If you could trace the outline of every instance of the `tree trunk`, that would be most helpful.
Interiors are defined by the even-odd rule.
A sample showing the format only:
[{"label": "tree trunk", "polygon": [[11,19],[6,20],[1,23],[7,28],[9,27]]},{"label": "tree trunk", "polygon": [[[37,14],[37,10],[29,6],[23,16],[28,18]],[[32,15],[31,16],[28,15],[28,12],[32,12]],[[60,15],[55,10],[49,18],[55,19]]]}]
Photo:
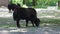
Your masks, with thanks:
[{"label": "tree trunk", "polygon": [[23,0],[23,4],[27,4],[24,2],[27,0]]},{"label": "tree trunk", "polygon": [[36,4],[36,0],[33,0],[33,6],[37,5]]},{"label": "tree trunk", "polygon": [[60,6],[60,1],[58,1],[58,6]]}]

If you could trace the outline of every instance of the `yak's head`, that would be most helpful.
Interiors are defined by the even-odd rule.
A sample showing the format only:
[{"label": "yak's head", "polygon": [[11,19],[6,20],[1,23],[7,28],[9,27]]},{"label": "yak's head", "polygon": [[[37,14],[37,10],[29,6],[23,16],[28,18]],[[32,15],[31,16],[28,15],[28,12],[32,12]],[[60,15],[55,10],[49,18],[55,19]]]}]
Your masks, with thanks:
[{"label": "yak's head", "polygon": [[36,18],[34,22],[37,27],[39,27],[40,21],[40,19]]}]

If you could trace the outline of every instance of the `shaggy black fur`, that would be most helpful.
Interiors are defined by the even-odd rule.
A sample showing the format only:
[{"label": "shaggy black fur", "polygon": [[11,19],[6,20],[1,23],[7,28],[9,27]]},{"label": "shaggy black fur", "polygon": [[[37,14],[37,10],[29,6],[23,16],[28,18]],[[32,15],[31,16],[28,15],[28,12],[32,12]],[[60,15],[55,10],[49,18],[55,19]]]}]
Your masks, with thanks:
[{"label": "shaggy black fur", "polygon": [[37,13],[35,9],[33,8],[22,8],[19,4],[15,5],[16,4],[12,4],[9,6],[8,4],[8,9],[11,10],[11,8],[14,12],[13,13],[13,18],[16,22],[17,23],[17,27],[20,28],[20,26],[19,21],[22,20],[26,20],[26,26],[28,26],[28,21],[31,21],[33,26],[34,26],[34,23],[38,28],[40,21],[37,17]]}]

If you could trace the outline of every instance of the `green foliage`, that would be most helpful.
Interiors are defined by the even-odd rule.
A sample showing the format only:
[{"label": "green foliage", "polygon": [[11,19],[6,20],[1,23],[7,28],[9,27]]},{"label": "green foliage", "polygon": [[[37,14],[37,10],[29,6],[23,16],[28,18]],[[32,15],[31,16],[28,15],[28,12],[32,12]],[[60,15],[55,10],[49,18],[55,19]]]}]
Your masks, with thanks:
[{"label": "green foliage", "polygon": [[56,4],[57,0],[37,0],[37,4],[44,5],[55,4]]},{"label": "green foliage", "polygon": [[56,6],[56,3],[59,1],[57,0],[37,0],[37,2],[36,6],[40,8],[39,6],[43,7],[50,6]]},{"label": "green foliage", "polygon": [[[32,6],[34,7],[37,8],[46,8],[46,6],[56,6],[56,3],[59,1],[57,0],[35,0],[36,5],[35,6],[33,6],[33,1],[34,0],[26,0],[28,1],[25,0],[25,4],[28,6]],[[15,3],[15,4],[19,3],[19,4],[23,5],[23,1],[21,0],[10,0],[10,3]]]},{"label": "green foliage", "polygon": [[10,3],[15,4],[19,3],[21,6],[23,4],[23,0],[9,0]]}]

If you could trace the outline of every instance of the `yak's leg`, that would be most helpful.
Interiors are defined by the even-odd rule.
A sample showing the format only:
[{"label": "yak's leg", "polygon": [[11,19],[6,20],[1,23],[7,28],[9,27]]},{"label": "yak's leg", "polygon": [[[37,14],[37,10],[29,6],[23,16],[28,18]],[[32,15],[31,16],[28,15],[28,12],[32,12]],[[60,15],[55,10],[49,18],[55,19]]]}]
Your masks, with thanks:
[{"label": "yak's leg", "polygon": [[34,23],[35,22],[31,21],[33,26],[34,28]]},{"label": "yak's leg", "polygon": [[28,25],[28,20],[26,20],[26,28]]},{"label": "yak's leg", "polygon": [[17,27],[20,28],[19,20],[17,20]]}]

